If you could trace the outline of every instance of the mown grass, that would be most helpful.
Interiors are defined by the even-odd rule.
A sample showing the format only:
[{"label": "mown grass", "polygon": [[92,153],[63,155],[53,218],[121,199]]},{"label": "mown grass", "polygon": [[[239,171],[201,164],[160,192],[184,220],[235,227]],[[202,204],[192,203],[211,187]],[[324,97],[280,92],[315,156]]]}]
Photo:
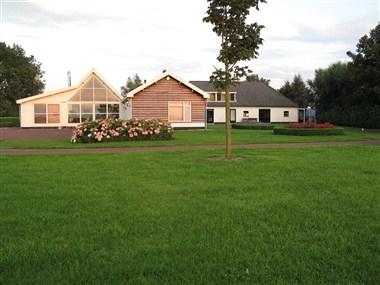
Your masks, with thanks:
[{"label": "mown grass", "polygon": [[213,151],[86,155],[0,156],[0,180],[2,184],[0,195],[0,284],[272,284],[380,284],[380,149],[377,145],[333,148],[236,150],[235,154],[239,159],[229,162],[222,160],[223,152]]},{"label": "mown grass", "polygon": [[[211,126],[208,130],[194,130],[176,131],[173,140],[165,141],[144,141],[122,142],[83,144],[79,143],[75,144],[70,143],[69,139],[65,140],[52,140],[30,141],[8,141],[6,140],[0,141],[0,148],[73,148],[112,147],[124,147],[147,146],[166,146],[189,145],[218,144],[224,144],[225,141],[224,126],[222,125]],[[252,130],[232,129],[232,138],[233,144],[276,143],[307,142],[343,141],[380,140],[380,131],[363,131],[353,128],[347,128],[344,135],[324,136],[320,135],[310,136],[274,135],[272,130]]]}]

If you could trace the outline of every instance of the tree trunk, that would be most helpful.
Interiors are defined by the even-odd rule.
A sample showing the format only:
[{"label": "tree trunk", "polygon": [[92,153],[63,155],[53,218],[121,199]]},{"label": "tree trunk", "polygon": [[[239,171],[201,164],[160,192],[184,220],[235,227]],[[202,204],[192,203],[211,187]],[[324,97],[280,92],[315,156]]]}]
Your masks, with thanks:
[{"label": "tree trunk", "polygon": [[[225,120],[226,118],[225,126],[226,146],[225,155],[226,159],[231,159],[232,157],[232,149],[231,130],[231,121],[230,102],[230,91],[229,89],[230,87],[226,85],[224,90],[225,94]],[[228,66],[229,65],[225,64],[225,68],[226,74],[228,71]]]}]

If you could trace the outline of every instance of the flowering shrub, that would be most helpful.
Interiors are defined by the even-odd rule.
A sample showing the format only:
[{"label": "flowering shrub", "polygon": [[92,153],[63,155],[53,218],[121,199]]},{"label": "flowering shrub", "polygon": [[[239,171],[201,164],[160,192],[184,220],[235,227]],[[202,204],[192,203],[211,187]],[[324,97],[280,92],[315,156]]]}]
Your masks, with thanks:
[{"label": "flowering shrub", "polygon": [[330,123],[326,122],[327,123],[320,123],[308,121],[304,122],[306,123],[290,123],[289,122],[288,127],[293,128],[330,128],[334,127],[334,125]]},{"label": "flowering shrub", "polygon": [[129,120],[109,119],[99,120],[83,123],[77,126],[74,131],[71,140],[72,143],[76,143],[80,142],[83,143],[102,142],[128,140],[168,140],[172,138],[173,130],[171,125],[156,119],[150,120],[141,120],[133,119]]}]

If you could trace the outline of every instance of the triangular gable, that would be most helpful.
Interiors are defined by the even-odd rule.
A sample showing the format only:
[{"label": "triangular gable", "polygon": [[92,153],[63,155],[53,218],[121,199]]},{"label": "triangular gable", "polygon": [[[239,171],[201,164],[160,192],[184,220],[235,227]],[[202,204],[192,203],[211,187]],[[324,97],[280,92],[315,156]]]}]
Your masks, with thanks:
[{"label": "triangular gable", "polygon": [[83,87],[93,76],[96,76],[100,81],[103,84],[114,93],[114,94],[120,101],[124,98],[106,81],[95,69],[91,69],[76,85],[57,90],[47,92],[32,96],[17,100],[16,103],[19,104],[34,100],[39,99],[58,94],[66,92],[71,91],[75,92]]},{"label": "triangular gable", "polygon": [[169,76],[174,79],[181,83],[205,98],[209,98],[209,94],[196,86],[185,80],[174,74],[170,72],[164,72],[157,77],[150,81],[142,85],[127,93],[127,98],[132,98],[138,93],[157,82],[166,77]]}]

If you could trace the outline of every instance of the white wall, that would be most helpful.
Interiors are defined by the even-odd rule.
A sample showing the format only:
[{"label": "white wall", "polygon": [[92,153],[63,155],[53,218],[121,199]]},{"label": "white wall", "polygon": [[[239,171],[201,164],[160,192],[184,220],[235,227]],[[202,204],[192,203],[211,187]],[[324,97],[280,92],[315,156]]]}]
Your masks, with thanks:
[{"label": "white wall", "polygon": [[[77,125],[76,123],[72,124],[68,123],[68,101],[74,94],[78,90],[73,90],[61,93],[39,99],[34,100],[23,103],[20,106],[20,126],[23,127],[74,127]],[[60,104],[60,123],[56,124],[34,124],[34,104]],[[121,118],[127,119],[128,111],[126,105],[120,103],[119,113]],[[76,103],[75,101],[70,103]]]},{"label": "white wall", "polygon": [[[66,102],[73,96],[76,90],[71,90],[71,91],[60,93],[55,95],[49,96],[43,98],[30,101],[20,104],[20,127],[51,127],[70,126],[74,126],[77,124],[68,124],[68,107]],[[60,104],[60,124],[34,124],[34,104]]]},{"label": "white wall", "polygon": [[[283,108],[273,107],[259,107],[261,108],[253,107],[234,107],[230,108],[236,110],[236,122],[241,122],[243,118],[244,111],[249,111],[249,118],[257,118],[259,121],[259,109],[271,109],[271,122],[298,122],[298,108],[289,108],[281,107]],[[207,107],[207,109],[214,109],[214,123],[225,123],[225,107]],[[289,117],[284,117],[284,111],[289,111]]]}]

